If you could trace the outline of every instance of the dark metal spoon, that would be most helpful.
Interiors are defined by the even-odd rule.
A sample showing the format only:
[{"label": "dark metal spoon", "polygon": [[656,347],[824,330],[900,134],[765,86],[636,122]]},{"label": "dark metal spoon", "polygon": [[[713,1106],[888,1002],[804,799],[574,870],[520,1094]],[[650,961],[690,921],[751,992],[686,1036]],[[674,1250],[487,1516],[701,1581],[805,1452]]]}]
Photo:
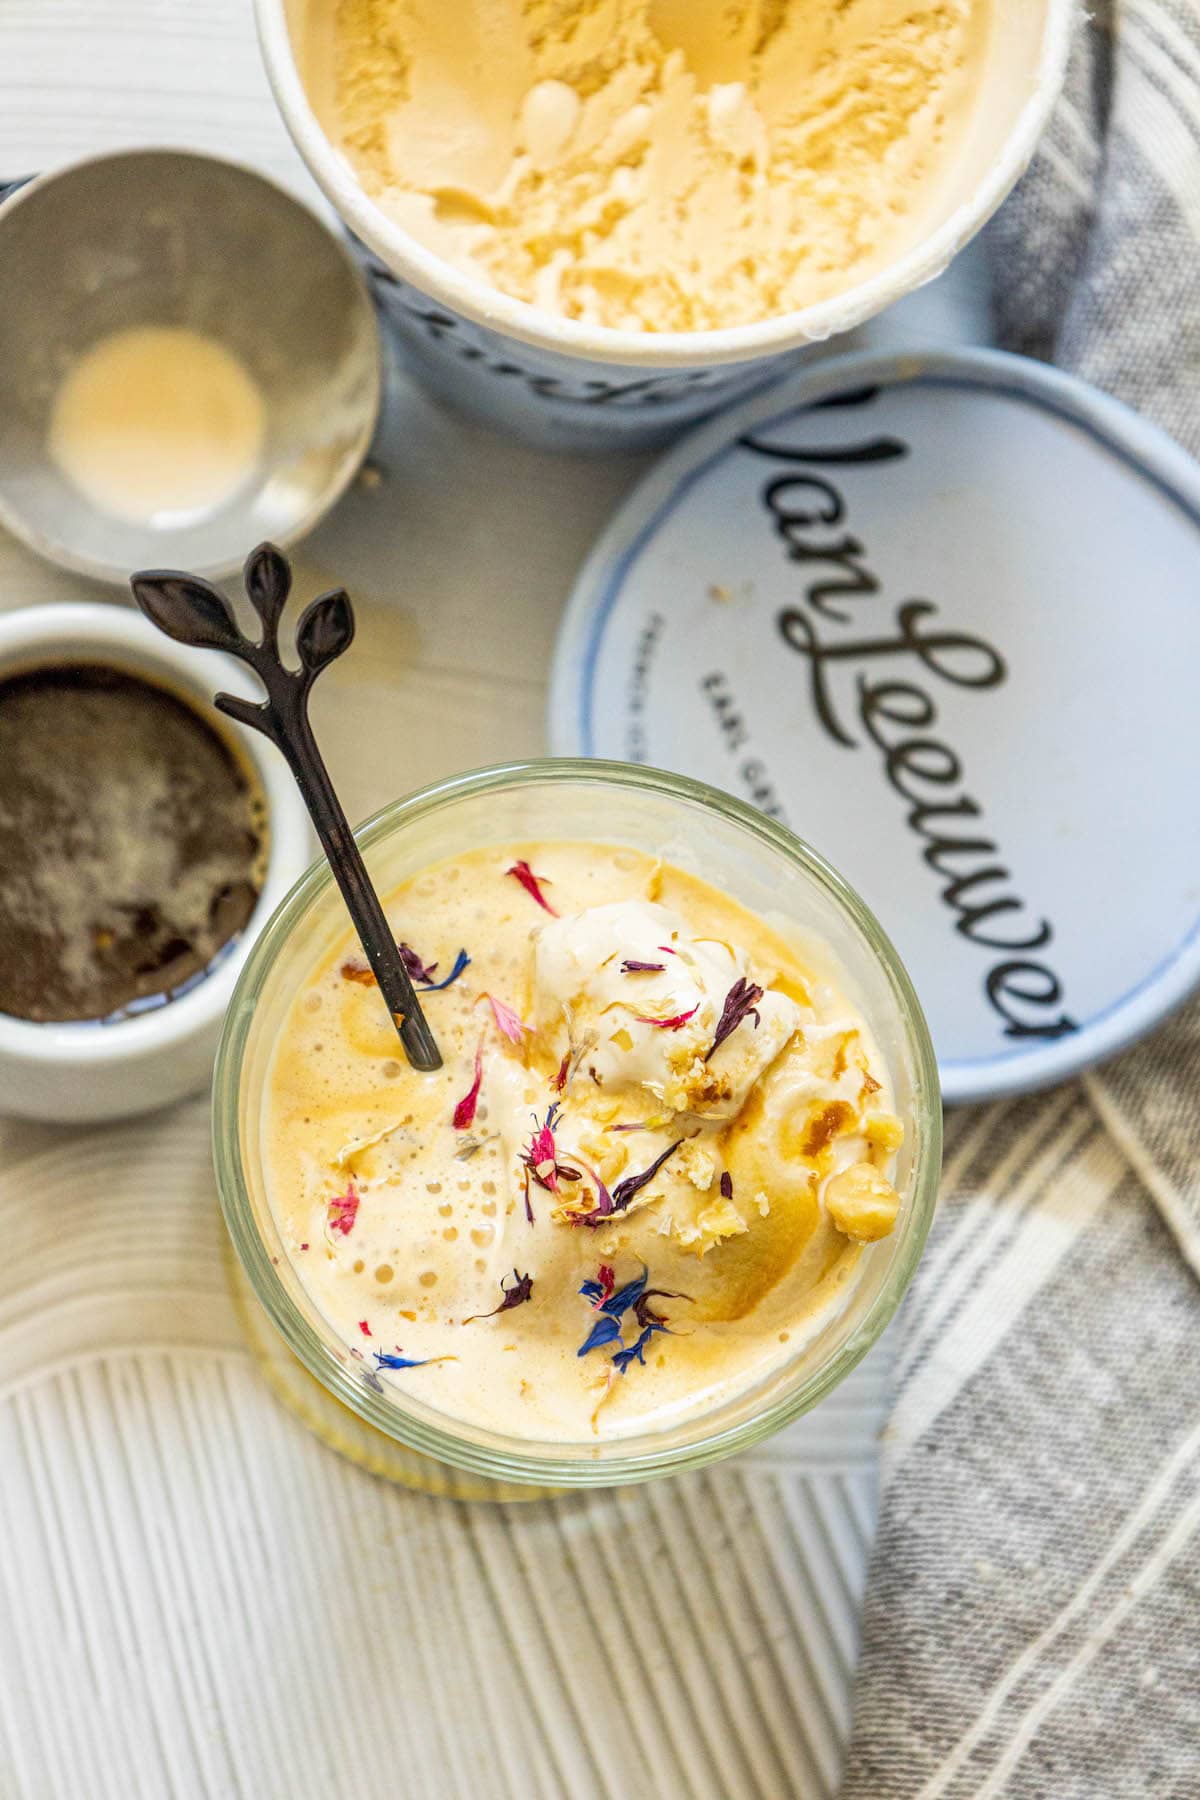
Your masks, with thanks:
[{"label": "dark metal spoon", "polygon": [[289,562],[275,546],[265,542],[250,554],[244,565],[244,588],[264,628],[259,642],[243,636],[222,593],[205,580],[180,571],[147,570],[131,576],[131,589],[142,612],[170,638],[190,646],[218,649],[247,663],[263,683],[268,698],[259,704],[222,692],[215,696],[215,706],[228,716],[268,737],[282,752],[293,773],[411,1065],[422,1072],[438,1069],[443,1062],[311,730],[307,699],[316,676],[351,645],[355,627],[349,596],[341,588],[316,597],[301,615],[295,635],[300,668],[285,666],[278,644],[278,625],[293,582]]}]

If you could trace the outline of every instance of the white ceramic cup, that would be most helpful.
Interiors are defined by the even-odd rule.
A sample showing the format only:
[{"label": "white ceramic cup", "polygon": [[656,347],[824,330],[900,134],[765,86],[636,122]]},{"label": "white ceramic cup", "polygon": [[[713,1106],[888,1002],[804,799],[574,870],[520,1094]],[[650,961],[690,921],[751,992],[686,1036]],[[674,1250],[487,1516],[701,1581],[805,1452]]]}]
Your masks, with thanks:
[{"label": "white ceramic cup", "polygon": [[452,402],[537,444],[581,450],[629,447],[658,441],[794,365],[805,348],[855,327],[938,274],[993,213],[1026,167],[1060,88],[1077,0],[994,0],[989,46],[972,117],[918,239],[876,273],[830,299],[747,326],[706,332],[647,333],[597,327],[557,317],[498,291],[446,262],[397,225],[365,194],[346,158],[328,141],[308,93],[326,78],[319,48],[302,74],[303,51],[313,21],[320,21],[327,42],[331,0],[254,0],[267,72],[287,126],[313,175],[365,250],[378,296],[417,373]]},{"label": "white ceramic cup", "polygon": [[282,757],[267,741],[220,718],[211,707],[212,694],[221,688],[257,699],[252,678],[231,659],[175,645],[132,610],[112,604],[88,602],[31,607],[0,615],[0,679],[8,673],[79,662],[105,663],[156,680],[195,701],[224,734],[236,739],[251,762],[266,796],[270,837],[266,879],[244,934],[210,974],[184,995],[146,1014],[110,1023],[35,1023],[0,1014],[0,1113],[72,1125],[148,1112],[207,1086],[225,1010],[256,935],[312,859],[312,840],[306,812]]}]

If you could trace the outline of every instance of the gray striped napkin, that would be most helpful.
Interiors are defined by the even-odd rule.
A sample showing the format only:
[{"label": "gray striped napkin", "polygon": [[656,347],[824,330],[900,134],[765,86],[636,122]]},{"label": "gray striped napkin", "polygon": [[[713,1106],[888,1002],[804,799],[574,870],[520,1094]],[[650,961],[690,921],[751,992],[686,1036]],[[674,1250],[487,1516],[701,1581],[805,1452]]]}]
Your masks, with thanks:
[{"label": "gray striped napkin", "polygon": [[[870,1576],[844,1800],[1097,1800],[1200,1795],[1200,1148],[1200,1003],[1193,1001],[1145,1044],[1084,1081],[1040,1097],[955,1115],[949,1124],[945,1197],[904,1315],[893,1412],[884,1437],[882,1510]],[[1139,408],[1200,454],[1200,11],[1195,0],[1103,0],[1077,44],[1064,95],[1030,173],[988,231],[1002,342],[1069,367]]]}]

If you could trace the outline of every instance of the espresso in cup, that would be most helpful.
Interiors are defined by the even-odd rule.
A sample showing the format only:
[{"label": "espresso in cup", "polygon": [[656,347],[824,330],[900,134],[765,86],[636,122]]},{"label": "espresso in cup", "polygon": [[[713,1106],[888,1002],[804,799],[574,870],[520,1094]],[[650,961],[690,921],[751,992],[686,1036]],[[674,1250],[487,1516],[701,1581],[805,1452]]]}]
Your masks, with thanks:
[{"label": "espresso in cup", "polygon": [[268,860],[267,802],[256,776],[229,736],[182,697],[153,681],[104,662],[44,665],[0,678],[0,1014],[37,1023],[119,1021],[166,1004],[195,987],[237,942],[257,906]]}]

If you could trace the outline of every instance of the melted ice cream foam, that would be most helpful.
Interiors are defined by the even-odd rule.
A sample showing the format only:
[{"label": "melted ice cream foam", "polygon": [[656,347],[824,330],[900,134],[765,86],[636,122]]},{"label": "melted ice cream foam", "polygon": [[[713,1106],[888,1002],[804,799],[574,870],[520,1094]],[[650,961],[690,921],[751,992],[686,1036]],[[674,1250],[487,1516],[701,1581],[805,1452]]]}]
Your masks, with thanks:
[{"label": "melted ice cream foam", "polygon": [[262,1106],[267,1188],[286,1251],[309,1295],[363,1374],[467,1423],[544,1444],[653,1431],[714,1407],[773,1373],[845,1308],[861,1272],[864,1242],[890,1230],[899,1202],[888,1177],[903,1131],[890,1106],[888,1075],[863,1018],[832,983],[806,965],[786,938],[707,882],[627,848],[554,842],[476,851],[424,872],[389,898],[389,921],[434,983],[451,974],[464,949],[470,964],[423,1000],[446,1062],[433,1076],[405,1066],[378,992],[350,938],[302,984],[280,1037]]}]

